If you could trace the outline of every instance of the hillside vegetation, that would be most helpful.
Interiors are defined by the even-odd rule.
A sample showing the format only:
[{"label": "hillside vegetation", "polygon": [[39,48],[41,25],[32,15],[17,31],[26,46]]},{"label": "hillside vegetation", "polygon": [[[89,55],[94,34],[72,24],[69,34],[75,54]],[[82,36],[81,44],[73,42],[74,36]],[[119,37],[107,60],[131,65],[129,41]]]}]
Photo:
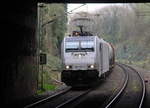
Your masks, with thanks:
[{"label": "hillside vegetation", "polygon": [[38,10],[39,12],[39,22],[38,20],[39,27],[38,31],[39,31],[39,52],[47,55],[47,63],[44,65],[40,65],[39,68],[39,89],[38,93],[40,93],[44,91],[57,89],[57,85],[55,81],[55,79],[58,80],[60,79],[60,71],[61,67],[60,60],[60,45],[65,33],[67,29],[66,25],[67,23],[67,17],[65,13],[67,10],[67,5],[65,4],[58,4],[52,3],[54,4],[39,4]]}]

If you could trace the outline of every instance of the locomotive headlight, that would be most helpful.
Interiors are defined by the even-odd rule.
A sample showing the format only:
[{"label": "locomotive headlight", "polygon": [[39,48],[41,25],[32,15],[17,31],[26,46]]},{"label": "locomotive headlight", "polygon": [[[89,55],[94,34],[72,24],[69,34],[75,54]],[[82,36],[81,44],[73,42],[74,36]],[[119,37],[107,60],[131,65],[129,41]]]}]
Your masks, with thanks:
[{"label": "locomotive headlight", "polygon": [[94,67],[94,65],[89,65],[91,66],[89,67],[93,69]]},{"label": "locomotive headlight", "polygon": [[67,64],[66,69],[69,69],[69,66]]},{"label": "locomotive headlight", "polygon": [[67,69],[71,69],[73,67],[70,65],[71,66],[67,65],[64,67]]},{"label": "locomotive headlight", "polygon": [[81,54],[77,55],[80,57],[78,58],[81,58]]}]

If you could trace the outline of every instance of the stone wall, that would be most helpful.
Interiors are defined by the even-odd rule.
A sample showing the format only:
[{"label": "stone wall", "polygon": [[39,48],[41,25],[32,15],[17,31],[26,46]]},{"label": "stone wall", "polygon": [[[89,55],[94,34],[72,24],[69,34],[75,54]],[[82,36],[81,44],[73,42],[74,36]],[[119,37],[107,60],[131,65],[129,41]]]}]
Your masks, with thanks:
[{"label": "stone wall", "polygon": [[35,1],[29,0],[29,2],[20,2],[15,3],[15,1],[2,4],[6,7],[1,7],[0,11],[2,16],[0,21],[2,29],[1,36],[0,44],[1,48],[1,63],[0,82],[0,86],[2,91],[1,94],[3,98],[3,103],[8,104],[12,103],[14,101],[22,99],[31,96],[35,93],[37,89],[38,69],[38,44],[36,32],[37,22],[37,4]]}]

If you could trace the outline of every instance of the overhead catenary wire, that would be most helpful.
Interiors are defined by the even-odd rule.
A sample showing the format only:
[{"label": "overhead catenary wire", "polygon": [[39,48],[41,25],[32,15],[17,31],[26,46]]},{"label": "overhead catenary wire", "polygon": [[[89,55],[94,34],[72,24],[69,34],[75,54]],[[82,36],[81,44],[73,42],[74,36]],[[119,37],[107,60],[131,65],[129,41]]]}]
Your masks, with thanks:
[{"label": "overhead catenary wire", "polygon": [[67,12],[66,12],[62,15],[54,16],[56,17],[47,22],[42,25],[42,27],[43,27],[48,24],[53,22],[57,19],[60,18],[65,15],[71,14],[71,12],[72,12],[86,5],[87,4],[83,4],[83,5],[77,7]]},{"label": "overhead catenary wire", "polygon": [[82,5],[75,8],[68,12],[65,13],[68,13],[73,12],[73,11],[78,9],[86,5],[88,5],[84,3],[83,5],[82,3]]}]

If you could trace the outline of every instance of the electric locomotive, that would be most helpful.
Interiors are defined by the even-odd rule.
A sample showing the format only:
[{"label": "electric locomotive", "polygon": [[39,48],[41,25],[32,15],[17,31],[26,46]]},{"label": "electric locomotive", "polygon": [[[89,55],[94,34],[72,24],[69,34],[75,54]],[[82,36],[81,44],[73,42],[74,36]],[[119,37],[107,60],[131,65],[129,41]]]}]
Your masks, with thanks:
[{"label": "electric locomotive", "polygon": [[[91,21],[87,18],[78,18],[74,20],[76,23],[76,24],[80,29],[80,31],[73,31],[71,35],[64,38],[61,45],[61,54],[62,66],[61,79],[65,84],[69,86],[88,85],[92,84],[94,82],[99,80],[102,76],[104,77],[106,73],[113,69],[114,65],[114,59],[115,61],[114,54],[114,49],[112,45],[97,36],[94,36],[91,32],[87,31],[83,31],[83,26],[84,28],[88,26],[86,26],[81,23],[83,21]],[[83,23],[86,24],[88,23]]]},{"label": "electric locomotive", "polygon": [[62,60],[63,68],[61,75],[62,82],[70,86],[73,86],[83,84],[87,85],[94,81],[97,81],[103,74],[104,76],[106,72],[109,72],[110,68],[112,68],[113,50],[111,45],[102,39],[101,39],[97,36],[69,36],[65,37],[62,43],[61,50],[61,56]]}]

